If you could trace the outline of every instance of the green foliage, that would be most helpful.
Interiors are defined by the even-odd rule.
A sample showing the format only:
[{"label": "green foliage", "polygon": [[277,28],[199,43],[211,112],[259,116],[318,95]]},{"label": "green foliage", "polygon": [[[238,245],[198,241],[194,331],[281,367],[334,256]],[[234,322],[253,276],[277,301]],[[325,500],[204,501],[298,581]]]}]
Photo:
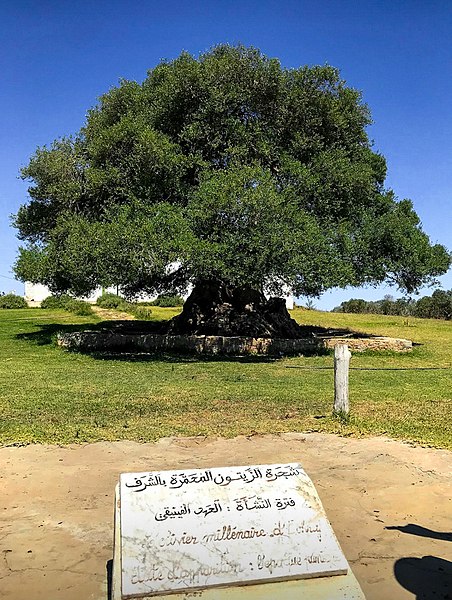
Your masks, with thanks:
[{"label": "green foliage", "polygon": [[[143,303],[131,302],[120,296],[110,293],[105,293],[97,299],[96,304],[102,308],[109,309],[115,309],[129,313],[135,316],[136,319],[143,320],[147,320],[152,318],[152,310],[148,307],[153,303]],[[168,305],[173,307],[173,304]]]},{"label": "green foliage", "polygon": [[340,306],[333,309],[333,312],[356,313],[373,312],[368,309],[370,303],[362,299],[350,299],[352,300],[342,302]]},{"label": "green foliage", "polygon": [[44,309],[66,309],[74,299],[69,296],[70,295],[64,294],[58,295],[51,295],[47,297],[41,302],[40,307]]},{"label": "green foliage", "polygon": [[127,301],[122,297],[112,293],[105,293],[96,299],[96,304],[102,308],[109,309],[124,309],[127,305]]},{"label": "green foliage", "polygon": [[342,302],[340,306],[333,309],[333,312],[371,314],[397,315],[400,316],[413,316],[421,318],[433,318],[450,320],[452,317],[452,291],[435,290],[432,295],[423,297],[418,300],[403,298],[394,299],[392,296],[385,296],[383,300],[373,301],[366,301],[362,299],[353,299]]},{"label": "green foliage", "polygon": [[181,296],[175,295],[161,295],[150,303],[150,305],[154,306],[165,307],[165,308],[170,307],[176,307],[184,305],[184,300]]},{"label": "green foliage", "polygon": [[141,320],[149,320],[153,318],[152,311],[150,307],[138,304],[130,303],[127,312],[128,312],[134,315],[136,319]]},{"label": "green foliage", "polygon": [[[136,319],[141,320],[147,320],[152,319],[152,310],[148,307],[154,304],[151,302],[148,303],[144,302],[134,302],[128,301],[124,298],[115,294],[109,293],[105,293],[97,299],[96,304],[102,308],[109,309],[115,309],[129,313],[135,316]],[[177,306],[171,303],[169,304],[157,304],[157,306]]]},{"label": "green foliage", "polygon": [[431,297],[422,297],[417,303],[413,314],[418,317],[425,318],[433,318],[450,320],[452,317],[452,290],[445,291],[441,290],[435,290]]},{"label": "green foliage", "polygon": [[75,314],[79,316],[88,316],[94,313],[90,304],[84,301],[80,300],[76,300],[74,299],[67,305],[66,310]]},{"label": "green foliage", "polygon": [[125,81],[102,96],[98,105],[89,111],[85,125],[75,137],[58,140],[49,147],[39,148],[21,174],[30,183],[28,203],[20,207],[14,222],[26,244],[20,251],[15,268],[18,278],[45,283],[53,290],[83,296],[98,286],[120,285],[126,297],[141,292],[173,294],[202,279],[217,279],[229,285],[251,287],[281,294],[285,284],[297,295],[316,296],[330,287],[390,282],[411,293],[448,269],[451,257],[443,246],[431,245],[409,200],[398,201],[393,192],[384,188],[386,166],[384,158],[373,150],[365,129],[372,121],[359,92],[346,86],[337,69],[329,66],[282,68],[278,60],[267,58],[254,48],[221,45],[197,58],[185,53],[150,70],[143,84]]},{"label": "green foliage", "polygon": [[0,309],[8,309],[27,308],[28,305],[23,297],[12,293],[7,293],[9,294],[0,295]]},{"label": "green foliage", "polygon": [[44,299],[41,303],[41,308],[46,309],[62,309],[80,316],[88,316],[94,314],[90,304],[84,301],[73,298],[66,294],[61,294],[59,295],[52,295]]}]

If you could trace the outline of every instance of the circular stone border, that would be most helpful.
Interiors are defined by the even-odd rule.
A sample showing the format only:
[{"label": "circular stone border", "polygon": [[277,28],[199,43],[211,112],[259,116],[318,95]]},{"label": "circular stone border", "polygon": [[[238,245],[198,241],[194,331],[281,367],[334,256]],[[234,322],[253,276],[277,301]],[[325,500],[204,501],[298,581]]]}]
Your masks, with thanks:
[{"label": "circular stone border", "polygon": [[313,354],[331,349],[340,344],[347,344],[350,350],[357,352],[363,352],[367,350],[389,350],[399,352],[411,352],[413,344],[410,340],[380,336],[359,338],[343,336],[331,336],[293,339],[214,336],[194,336],[155,334],[124,334],[107,331],[82,331],[84,332],[61,333],[57,335],[57,344],[65,348],[89,352],[111,351],[120,352],[175,352],[214,355],[258,355],[271,356],[292,355],[308,353]]}]

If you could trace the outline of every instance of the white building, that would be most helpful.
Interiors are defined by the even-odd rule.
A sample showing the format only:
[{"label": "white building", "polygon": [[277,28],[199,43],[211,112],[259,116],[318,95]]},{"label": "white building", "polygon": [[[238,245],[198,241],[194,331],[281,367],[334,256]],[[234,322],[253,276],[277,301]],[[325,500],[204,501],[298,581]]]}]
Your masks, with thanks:
[{"label": "white building", "polygon": [[[24,299],[31,305],[38,305],[46,298],[51,295],[51,292],[47,286],[40,284],[36,284],[29,282],[25,282],[25,290]],[[117,287],[104,288],[98,287],[90,296],[81,298],[86,301],[94,304],[98,298],[105,292],[121,295],[120,291]],[[290,294],[285,295],[286,308],[290,310],[294,308],[294,297]],[[152,301],[156,299],[157,295],[152,296],[148,295],[143,295],[139,297],[141,301]],[[182,295],[185,301],[191,292],[191,288],[189,288],[186,294]]]},{"label": "white building", "polygon": [[[28,304],[38,304],[48,297],[52,294],[47,286],[40,284],[36,284],[29,282],[25,282],[25,290],[24,297]],[[97,298],[101,296],[103,292],[102,288],[98,287],[90,296],[80,298],[91,303],[96,303]],[[117,288],[108,288],[103,291],[117,294]]]}]

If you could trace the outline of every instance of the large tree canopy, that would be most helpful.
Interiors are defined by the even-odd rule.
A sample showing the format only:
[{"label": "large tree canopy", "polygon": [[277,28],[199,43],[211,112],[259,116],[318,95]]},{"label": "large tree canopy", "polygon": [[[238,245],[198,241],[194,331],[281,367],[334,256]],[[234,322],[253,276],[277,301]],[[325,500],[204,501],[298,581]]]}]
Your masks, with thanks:
[{"label": "large tree canopy", "polygon": [[398,201],[393,192],[384,188],[386,168],[384,157],[373,151],[365,129],[372,120],[359,92],[346,86],[337,69],[330,66],[282,68],[278,60],[265,58],[257,49],[221,45],[197,58],[185,53],[172,62],[163,62],[150,71],[142,84],[125,80],[101,97],[97,106],[88,112],[85,125],[75,137],[58,139],[50,147],[39,148],[21,174],[31,182],[29,202],[20,208],[15,220],[20,238],[27,241],[15,265],[18,277],[47,284],[52,290],[86,294],[97,286],[119,285],[125,293],[179,291],[190,282],[215,282],[230,289],[266,290],[278,296],[285,285],[297,295],[318,295],[330,287],[391,282],[410,293],[449,269],[450,256],[443,246],[431,245],[409,200]]}]

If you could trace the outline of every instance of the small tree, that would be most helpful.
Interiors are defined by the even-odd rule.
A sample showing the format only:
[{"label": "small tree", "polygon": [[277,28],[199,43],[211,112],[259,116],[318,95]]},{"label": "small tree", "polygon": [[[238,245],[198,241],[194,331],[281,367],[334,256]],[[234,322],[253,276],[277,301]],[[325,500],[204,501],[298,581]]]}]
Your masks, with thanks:
[{"label": "small tree", "polygon": [[341,303],[340,307],[338,312],[351,313],[363,313],[367,312],[367,307],[368,303],[362,299],[350,299],[349,301],[345,301]]},{"label": "small tree", "polygon": [[373,151],[365,129],[372,120],[359,92],[346,86],[337,69],[329,66],[286,69],[254,48],[219,46],[197,58],[185,53],[172,62],[163,62],[150,71],[142,84],[127,80],[101,97],[99,104],[88,113],[86,124],[74,138],[62,138],[47,148],[39,148],[21,174],[31,182],[29,202],[20,208],[14,222],[25,242],[15,266],[17,277],[47,284],[53,291],[87,295],[94,287],[117,285],[127,297],[143,292],[170,294],[182,291],[190,281],[195,287],[180,316],[171,327],[176,332],[295,336],[298,330],[281,301],[264,299],[264,291],[278,297],[288,287],[296,296],[315,296],[330,288],[389,282],[411,292],[448,270],[450,257],[444,246],[430,245],[409,200],[398,201],[393,192],[384,188],[386,169],[384,157]]},{"label": "small tree", "polygon": [[434,318],[439,318],[449,320],[452,318],[452,290],[444,291],[446,290],[435,290],[432,295],[433,307],[433,314]]}]

